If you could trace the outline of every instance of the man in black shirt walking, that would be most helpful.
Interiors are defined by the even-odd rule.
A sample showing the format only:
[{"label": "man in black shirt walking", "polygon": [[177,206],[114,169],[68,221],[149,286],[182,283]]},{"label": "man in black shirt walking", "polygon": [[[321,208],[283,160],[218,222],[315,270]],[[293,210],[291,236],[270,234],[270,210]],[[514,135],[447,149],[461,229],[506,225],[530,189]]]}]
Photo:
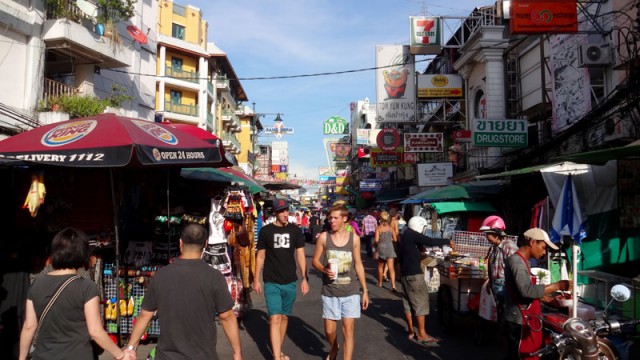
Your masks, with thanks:
[{"label": "man in black shirt walking", "polygon": [[[415,216],[408,222],[408,228],[403,234],[399,243],[397,255],[400,263],[401,277],[401,281],[403,289],[403,303],[405,315],[408,327],[408,333],[409,339],[414,339],[419,343],[426,346],[436,344],[438,340],[428,335],[425,329],[425,316],[429,314],[429,305],[428,290],[421,267],[418,245],[431,246],[438,246],[450,244],[450,241],[445,239],[434,239],[422,234],[427,225],[427,220],[419,216]],[[412,315],[416,317],[416,321],[418,329],[418,333],[416,336],[413,326]]]}]

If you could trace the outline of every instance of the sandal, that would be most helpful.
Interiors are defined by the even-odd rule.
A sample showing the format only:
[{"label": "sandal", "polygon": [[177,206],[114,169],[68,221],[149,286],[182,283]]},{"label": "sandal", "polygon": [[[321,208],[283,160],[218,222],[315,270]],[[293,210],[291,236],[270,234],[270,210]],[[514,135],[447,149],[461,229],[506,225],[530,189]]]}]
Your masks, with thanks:
[{"label": "sandal", "polygon": [[425,339],[420,339],[414,338],[414,342],[415,341],[419,344],[426,347],[435,346],[437,346],[439,343],[439,339],[429,336]]},{"label": "sandal", "polygon": [[288,356],[283,353],[281,353],[280,358],[282,360],[290,360],[290,358]]},{"label": "sandal", "polygon": [[337,358],[337,357],[339,350],[339,345],[336,349],[336,350],[335,354],[333,358],[331,356],[331,350],[327,355],[326,360],[336,360]]},{"label": "sandal", "polygon": [[409,333],[408,335],[408,339],[410,340],[414,340],[415,338],[415,333]]}]

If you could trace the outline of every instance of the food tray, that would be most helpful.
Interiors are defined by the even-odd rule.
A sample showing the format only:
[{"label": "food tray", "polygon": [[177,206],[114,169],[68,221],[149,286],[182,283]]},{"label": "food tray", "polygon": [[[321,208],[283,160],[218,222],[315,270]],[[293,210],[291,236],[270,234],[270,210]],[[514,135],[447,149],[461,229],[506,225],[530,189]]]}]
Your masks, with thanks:
[{"label": "food tray", "polygon": [[458,265],[444,266],[444,264],[438,264],[438,270],[442,276],[452,279],[459,278],[464,278],[485,279],[487,276],[486,270],[483,270],[479,268],[462,265]]}]

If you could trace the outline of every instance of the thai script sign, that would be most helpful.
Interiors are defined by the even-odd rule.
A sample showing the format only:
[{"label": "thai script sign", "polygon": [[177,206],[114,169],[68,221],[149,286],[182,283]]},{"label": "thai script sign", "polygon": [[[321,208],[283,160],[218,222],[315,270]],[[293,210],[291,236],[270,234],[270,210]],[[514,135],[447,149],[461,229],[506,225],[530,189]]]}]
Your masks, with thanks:
[{"label": "thai script sign", "polygon": [[473,124],[473,142],[474,146],[491,146],[514,147],[524,147],[528,146],[527,120],[511,119],[474,119]]},{"label": "thai script sign", "polygon": [[377,111],[376,120],[378,123],[389,122],[412,122],[416,120],[415,91],[415,65],[414,58],[409,52],[409,46],[395,45],[378,45],[376,48],[376,89]]}]

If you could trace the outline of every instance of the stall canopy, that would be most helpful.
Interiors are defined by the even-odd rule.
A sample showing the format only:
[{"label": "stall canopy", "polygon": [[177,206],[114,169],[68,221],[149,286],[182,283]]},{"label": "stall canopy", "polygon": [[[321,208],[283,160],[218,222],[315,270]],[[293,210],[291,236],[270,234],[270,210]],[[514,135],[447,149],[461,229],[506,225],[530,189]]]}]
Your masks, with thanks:
[{"label": "stall canopy", "polygon": [[484,201],[448,201],[446,202],[436,202],[430,204],[433,208],[438,214],[442,214],[456,212],[497,212],[496,208],[489,203]]},{"label": "stall canopy", "polygon": [[170,126],[186,133],[190,134],[211,144],[218,149],[221,155],[221,161],[220,166],[223,167],[237,166],[238,165],[236,157],[225,149],[220,138],[212,133],[205,130],[194,125],[182,124],[175,124],[171,123]]},{"label": "stall canopy", "polygon": [[376,201],[378,203],[386,203],[399,202],[407,198],[409,192],[409,188],[405,187],[406,188],[390,189],[386,189],[379,192],[375,195]]},{"label": "stall canopy", "polygon": [[630,159],[640,159],[640,140],[638,140],[625,146],[608,149],[597,150],[588,152],[579,153],[557,157],[552,159],[552,161],[570,161],[575,163],[601,165],[611,160]]},{"label": "stall canopy", "polygon": [[261,181],[262,185],[266,188],[270,190],[294,190],[302,188],[302,186],[300,185],[284,181]]},{"label": "stall canopy", "polygon": [[144,120],[124,117],[113,114],[101,114],[95,116],[75,119],[43,126],[15,135],[0,142],[0,157],[17,159],[39,164],[75,167],[119,167],[135,165],[156,165],[160,166],[175,165],[218,165],[222,160],[220,152],[210,143],[167,125],[155,123]]},{"label": "stall canopy", "polygon": [[489,196],[496,195],[500,192],[503,184],[499,181],[478,181],[474,182],[450,185],[440,188],[428,190],[410,197],[400,203],[406,204],[419,203],[429,203],[447,200],[480,199],[485,198]]},{"label": "stall canopy", "polygon": [[186,179],[195,180],[215,182],[228,183],[236,182],[248,186],[250,192],[253,194],[261,192],[265,192],[269,191],[256,180],[238,170],[226,167],[228,168],[185,168],[181,169],[181,176]]}]

